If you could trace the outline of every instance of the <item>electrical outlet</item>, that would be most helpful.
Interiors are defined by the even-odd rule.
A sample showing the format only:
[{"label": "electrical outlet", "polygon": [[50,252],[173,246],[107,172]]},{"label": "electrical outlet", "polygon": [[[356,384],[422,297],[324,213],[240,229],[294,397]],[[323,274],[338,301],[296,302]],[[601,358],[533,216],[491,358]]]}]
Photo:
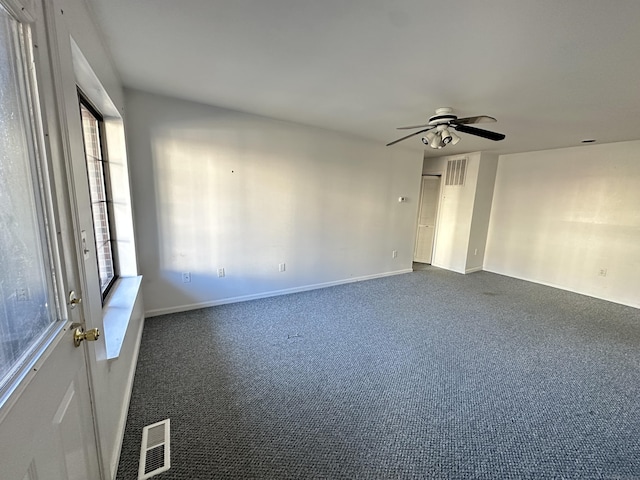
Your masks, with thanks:
[{"label": "electrical outlet", "polygon": [[286,267],[285,263],[280,263],[279,266],[279,272],[285,272],[286,268]]},{"label": "electrical outlet", "polygon": [[220,278],[225,277],[225,270],[224,268],[219,268],[217,271],[219,279]]},{"label": "electrical outlet", "polygon": [[393,250],[392,253],[392,258],[397,258],[397,252],[398,254],[397,250]]},{"label": "electrical outlet", "polygon": [[191,273],[189,272],[183,272],[182,275],[182,282],[185,283],[191,283]]}]

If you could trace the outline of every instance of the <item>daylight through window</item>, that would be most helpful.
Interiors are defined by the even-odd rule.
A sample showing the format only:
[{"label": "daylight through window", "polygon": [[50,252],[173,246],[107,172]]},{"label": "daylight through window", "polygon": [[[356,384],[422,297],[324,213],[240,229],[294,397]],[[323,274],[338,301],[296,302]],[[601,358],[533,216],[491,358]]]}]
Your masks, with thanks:
[{"label": "daylight through window", "polygon": [[47,341],[58,319],[54,286],[55,276],[50,257],[44,192],[40,187],[44,182],[41,175],[41,161],[39,145],[41,139],[37,119],[37,99],[30,68],[33,64],[29,28],[21,24],[0,6],[0,137],[0,275],[0,404],[4,401],[29,362],[33,360],[37,347]]},{"label": "daylight through window", "polygon": [[108,179],[108,164],[102,147],[103,143],[103,119],[81,94],[80,95],[80,104],[87,170],[88,174],[93,220],[93,224],[101,292],[103,300],[107,295],[117,276],[115,265],[113,242],[112,213],[111,208],[112,204]]}]

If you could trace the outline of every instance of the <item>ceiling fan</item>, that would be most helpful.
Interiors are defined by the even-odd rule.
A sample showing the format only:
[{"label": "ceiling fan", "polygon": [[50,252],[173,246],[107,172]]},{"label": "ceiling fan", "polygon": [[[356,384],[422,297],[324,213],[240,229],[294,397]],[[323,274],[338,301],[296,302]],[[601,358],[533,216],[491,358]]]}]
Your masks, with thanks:
[{"label": "ceiling fan", "polygon": [[495,141],[499,141],[504,139],[506,135],[503,134],[469,126],[469,124],[497,122],[494,117],[483,115],[462,118],[458,118],[449,107],[437,108],[434,116],[430,117],[427,124],[421,125],[402,127],[398,127],[398,129],[422,129],[391,142],[385,146],[390,146],[417,135],[427,132],[422,138],[422,142],[432,148],[440,149],[450,143],[454,145],[458,143],[460,139],[452,129],[460,132],[478,136],[484,138]]}]

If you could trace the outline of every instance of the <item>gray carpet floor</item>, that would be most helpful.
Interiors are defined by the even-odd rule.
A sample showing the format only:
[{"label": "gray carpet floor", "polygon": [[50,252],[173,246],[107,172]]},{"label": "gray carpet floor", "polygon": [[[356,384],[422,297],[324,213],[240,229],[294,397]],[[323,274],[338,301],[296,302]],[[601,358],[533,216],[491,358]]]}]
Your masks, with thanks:
[{"label": "gray carpet floor", "polygon": [[142,426],[171,418],[171,469],[154,478],[165,479],[640,479],[640,310],[485,272],[462,275],[430,267],[413,273],[301,293],[151,318],[146,321],[117,479],[136,479]]}]

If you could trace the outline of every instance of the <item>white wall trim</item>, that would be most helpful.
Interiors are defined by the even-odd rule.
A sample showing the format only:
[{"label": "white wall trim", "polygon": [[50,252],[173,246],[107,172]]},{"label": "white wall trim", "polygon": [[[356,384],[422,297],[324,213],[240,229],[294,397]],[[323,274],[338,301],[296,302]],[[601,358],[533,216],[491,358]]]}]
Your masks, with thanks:
[{"label": "white wall trim", "polygon": [[259,299],[313,290],[351,283],[413,272],[412,268],[369,275],[334,281],[272,291],[255,294],[233,297],[212,301],[190,304],[167,308],[149,310],[144,313],[146,318],[155,316],[186,311],[210,307]]},{"label": "white wall trim", "polygon": [[533,279],[522,276],[517,276],[510,273],[509,274],[494,270],[483,268],[484,271],[500,275],[506,277],[525,281],[550,287],[570,292],[589,297],[631,307],[640,309],[640,302],[635,304],[611,299],[605,297],[583,292],[575,289],[568,288],[565,286],[549,282],[542,281],[537,279]]},{"label": "white wall trim", "polygon": [[137,363],[141,342],[142,333],[144,325],[144,316],[140,323],[136,337],[134,351],[131,360],[129,372],[126,384],[126,397],[121,406],[121,411],[116,432],[116,442],[110,465],[110,472],[115,480],[120,459],[128,413]]},{"label": "white wall trim", "polygon": [[431,265],[435,267],[455,272],[455,273],[466,274],[465,270],[461,269],[455,268],[448,264],[439,263],[439,262],[432,261]]},{"label": "white wall trim", "polygon": [[467,274],[476,272],[484,270],[483,269],[480,265],[479,267],[475,267],[466,269],[464,273]]}]

